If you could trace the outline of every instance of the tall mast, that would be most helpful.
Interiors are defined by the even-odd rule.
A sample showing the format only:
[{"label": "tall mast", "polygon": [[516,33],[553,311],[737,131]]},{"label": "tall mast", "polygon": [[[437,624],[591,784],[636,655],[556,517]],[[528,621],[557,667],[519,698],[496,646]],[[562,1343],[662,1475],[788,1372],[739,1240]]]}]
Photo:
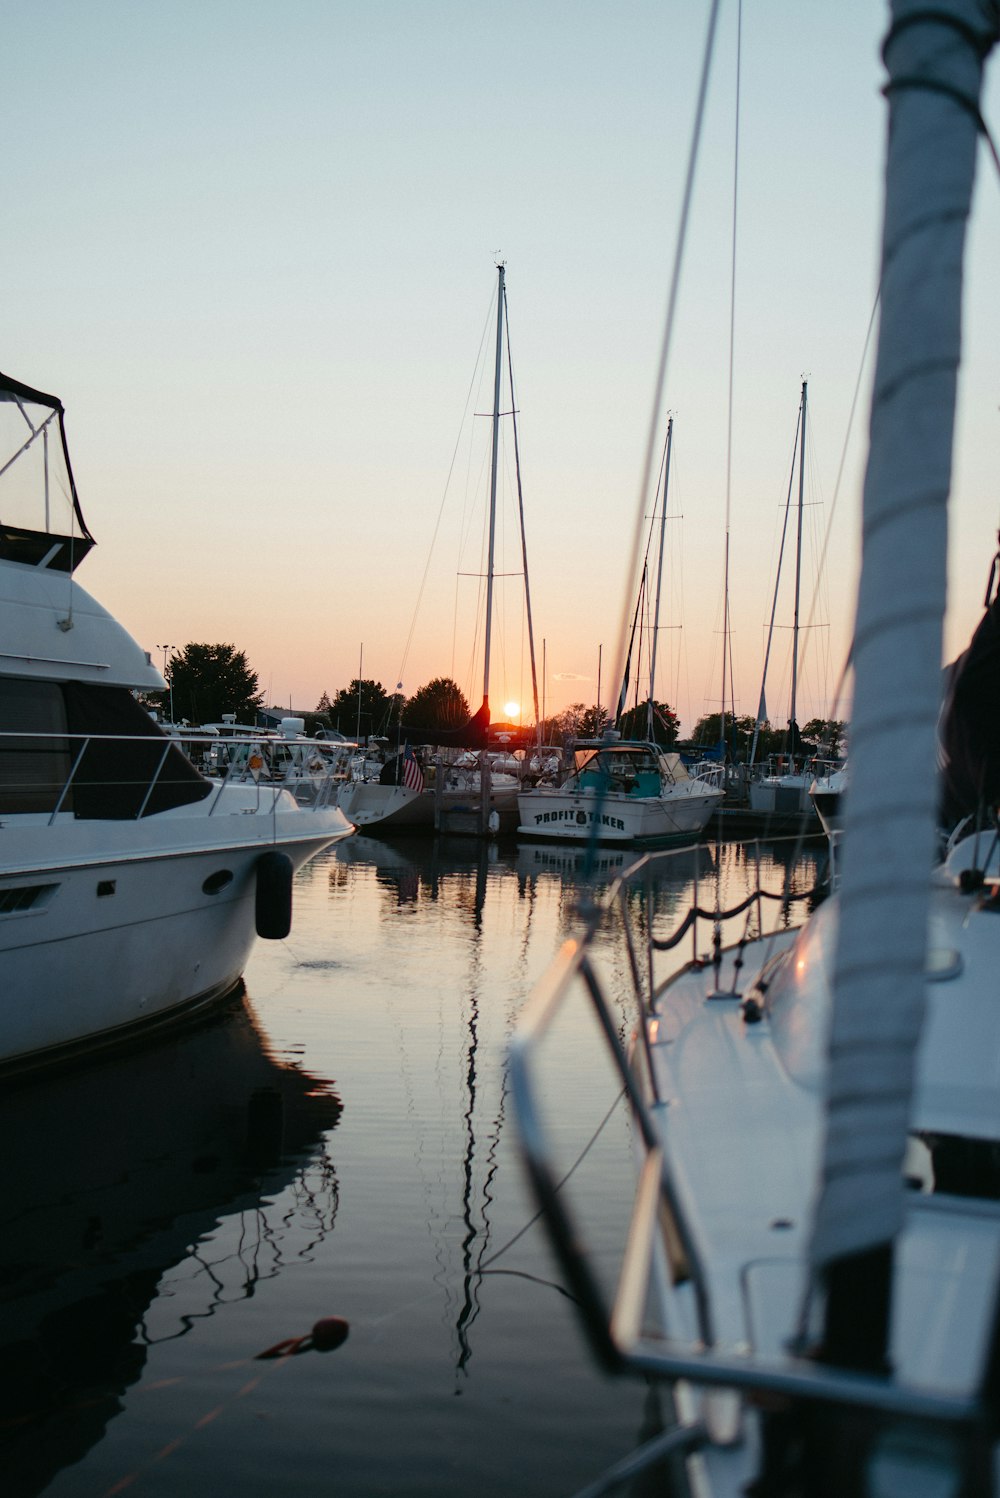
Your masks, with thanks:
[{"label": "tall mast", "polygon": [[363,641],[359,649],[359,666],[358,687],[357,710],[357,726],[356,737],[360,745],[361,739],[361,732],[360,728],[361,718],[362,681],[363,671]]},{"label": "tall mast", "polygon": [[537,744],[541,746],[541,722],[532,615],[522,486],[519,453],[519,443],[517,425],[517,404],[515,398],[509,327],[509,317],[504,289],[503,294],[505,316],[507,327],[507,353],[508,379],[511,401],[511,413],[517,486],[525,602],[527,620],[528,638]]},{"label": "tall mast", "polygon": [[801,562],[806,436],[807,381],[802,382],[801,407],[801,437],[799,459],[799,486],[793,629],[793,644],[790,719],[790,735],[789,752],[794,753],[795,743],[797,692]]},{"label": "tall mast", "polygon": [[647,710],[647,722],[648,738],[654,739],[653,709],[658,638],[660,605],[664,552],[666,515],[672,440],[673,417],[669,416],[667,430],[659,552],[651,650],[649,699]]},{"label": "tall mast", "polygon": [[760,694],[749,759],[751,765],[755,762],[760,730],[768,717],[766,705],[766,686],[770,656],[773,640],[789,514],[801,433],[803,409],[801,399],[798,415],[786,496],[775,580],[762,675]]},{"label": "tall mast", "polygon": [[487,708],[489,703],[490,665],[495,549],[495,530],[501,379],[502,373],[502,335],[503,331],[505,266],[501,263],[498,267],[497,318],[491,478],[485,636],[483,700]]},{"label": "tall mast", "polygon": [[730,538],[729,527],[727,522],[724,551],[724,597],[722,651],[722,688],[719,733],[720,758],[724,760],[725,756],[726,732],[725,726],[727,647],[729,636],[729,566]]}]

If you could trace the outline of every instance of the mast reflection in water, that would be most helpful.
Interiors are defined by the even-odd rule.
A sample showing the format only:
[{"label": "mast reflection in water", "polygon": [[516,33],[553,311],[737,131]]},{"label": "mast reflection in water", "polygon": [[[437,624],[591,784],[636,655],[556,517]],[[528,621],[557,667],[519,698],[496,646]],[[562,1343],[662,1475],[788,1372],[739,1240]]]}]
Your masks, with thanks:
[{"label": "mast reflection in water", "polygon": [[[0,1103],[6,1145],[1,1176],[0,1490],[6,1495],[176,1494],[188,1487],[250,1497],[308,1492],[359,1498],[378,1492],[451,1498],[572,1493],[669,1418],[657,1394],[610,1382],[592,1366],[522,1180],[507,1098],[506,1046],[524,998],[574,924],[584,850],[427,839],[390,844],[353,836],[313,862],[297,877],[295,926],[287,943],[259,944],[246,974],[250,999],[209,1025],[103,1066],[8,1093]],[[600,1037],[579,1026],[571,1087],[554,1093],[575,1192],[584,1198],[598,1253],[613,1273],[633,1180],[629,1119],[615,1096]],[[678,919],[693,899],[731,901],[753,875],[756,855],[734,844],[683,853],[655,887],[656,911]],[[331,1354],[306,1343],[299,1354],[259,1361],[259,1352],[300,1337],[324,1317],[345,1317],[351,1335]],[[629,856],[611,849],[599,854],[598,882],[612,880]],[[780,885],[785,855],[764,850],[766,872]],[[622,971],[620,1031],[631,1029]]]}]

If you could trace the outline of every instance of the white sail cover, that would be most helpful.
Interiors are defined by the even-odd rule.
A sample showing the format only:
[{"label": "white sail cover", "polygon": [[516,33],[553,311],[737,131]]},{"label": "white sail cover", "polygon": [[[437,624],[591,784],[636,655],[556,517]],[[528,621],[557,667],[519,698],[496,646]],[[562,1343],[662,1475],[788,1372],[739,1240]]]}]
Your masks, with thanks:
[{"label": "white sail cover", "polygon": [[862,570],[854,643],[856,683],[851,731],[851,793],[846,808],[830,1063],[828,1130],[813,1241],[813,1262],[817,1267],[893,1240],[902,1218],[901,1166],[906,1143],[917,1045],[925,998],[924,970],[930,871],[934,853],[935,725],[939,706],[946,579],[947,510],[960,336],[963,249],[974,175],[983,60],[998,32],[998,7],[986,0],[894,0],[886,57],[890,111],[882,265],[882,309],[864,497]]}]

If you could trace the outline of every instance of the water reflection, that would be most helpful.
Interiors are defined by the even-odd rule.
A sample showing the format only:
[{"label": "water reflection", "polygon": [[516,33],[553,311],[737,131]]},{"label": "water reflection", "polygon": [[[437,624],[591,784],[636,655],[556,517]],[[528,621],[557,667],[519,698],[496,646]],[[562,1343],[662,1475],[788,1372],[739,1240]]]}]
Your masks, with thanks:
[{"label": "water reflection", "polygon": [[[582,891],[607,889],[631,855],[602,849],[595,880],[586,879],[585,850],[458,839],[350,837],[308,865],[297,879],[295,925],[288,943],[261,943],[247,972],[256,1012],[243,1007],[177,1041],[0,1099],[8,1159],[0,1167],[1,1491],[38,1494],[68,1465],[56,1487],[66,1495],[110,1492],[144,1461],[143,1491],[176,1492],[185,1482],[261,1498],[292,1487],[326,1492],[332,1471],[343,1498],[390,1490],[431,1498],[570,1492],[635,1441],[646,1418],[630,1389],[611,1390],[580,1354],[579,1332],[525,1192],[509,1123],[506,1047],[523,1002],[564,938],[576,929]],[[721,844],[678,852],[655,876],[641,915],[673,925],[696,899],[735,901],[762,861],[773,884],[794,864],[789,846]],[[613,1262],[633,1179],[627,1114],[619,1107],[572,1179],[574,1189],[593,1210],[595,1245]],[[297,1358],[250,1403],[239,1396],[247,1371],[222,1372],[333,1312],[351,1320],[351,1338],[333,1359]],[[552,1094],[572,1159],[588,1144],[605,1085],[586,1036],[573,1033],[571,1079]],[[600,961],[611,970],[622,1037],[633,1022],[631,980],[611,930]],[[158,1489],[149,1474],[168,1438],[196,1428],[199,1434],[163,1467]],[[205,1424],[206,1405],[229,1397],[227,1418]],[[309,1074],[336,1077],[345,1112],[336,1096]],[[280,1462],[294,1444],[294,1476]]]},{"label": "water reflection", "polygon": [[[184,1336],[222,1304],[252,1296],[281,1270],[286,1243],[315,1240],[331,1231],[337,1204],[336,1174],[321,1142],[340,1117],[341,1103],[328,1086],[299,1068],[273,1062],[248,1006],[241,1000],[215,1019],[165,1043],[68,1075],[6,1092],[0,1099],[0,1128],[5,1141],[0,1208],[0,1450],[4,1492],[40,1493],[60,1468],[83,1457],[122,1407],[123,1394],[141,1377],[152,1344]],[[293,1204],[284,1199],[279,1221],[267,1202],[292,1184]]]},{"label": "water reflection", "polygon": [[[393,840],[357,835],[331,849],[328,875],[331,894],[349,888],[359,868],[369,870],[384,896],[378,918],[392,922],[401,909],[427,899],[467,915],[473,928],[481,923],[489,885],[515,879],[519,898],[527,907],[523,939],[530,935],[531,911],[542,893],[560,909],[560,928],[568,934],[577,920],[581,895],[599,895],[635,861],[635,850],[600,849],[592,863],[586,849],[535,842],[500,844],[468,838],[414,837]],[[668,909],[702,887],[709,894],[708,880],[719,871],[712,845],[702,845],[672,850],[667,861],[658,865],[655,882],[659,902]]]}]

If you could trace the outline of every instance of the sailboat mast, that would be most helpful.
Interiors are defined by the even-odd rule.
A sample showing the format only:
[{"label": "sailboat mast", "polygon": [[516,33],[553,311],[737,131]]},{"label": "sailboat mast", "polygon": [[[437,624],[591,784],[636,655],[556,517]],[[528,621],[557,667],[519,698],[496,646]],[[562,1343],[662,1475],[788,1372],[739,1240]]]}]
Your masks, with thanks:
[{"label": "sailboat mast", "polygon": [[766,699],[766,685],[773,639],[782,568],[796,464],[801,436],[802,406],[801,401],[798,415],[786,496],[775,580],[762,674],[760,695],[749,759],[751,766],[755,761],[760,729],[767,720]]},{"label": "sailboat mast", "polygon": [[363,672],[363,641],[359,649],[359,665],[358,686],[357,709],[357,726],[356,737],[359,744],[361,740],[361,729],[360,731],[361,715],[362,680]]},{"label": "sailboat mast", "polygon": [[665,527],[672,442],[673,416],[668,419],[664,468],[664,476],[659,551],[651,649],[649,698],[647,712],[648,739],[654,740],[654,709],[656,665],[659,627],[660,604],[665,541]]},{"label": "sailboat mast", "polygon": [[801,436],[799,458],[799,484],[793,630],[792,678],[791,683],[790,728],[789,753],[795,753],[795,733],[797,729],[797,717],[798,639],[799,633],[801,564],[806,436],[807,382],[803,380],[801,398]]},{"label": "sailboat mast", "polygon": [[535,716],[537,745],[541,746],[541,723],[534,639],[522,486],[519,453],[517,418],[509,328],[509,317],[506,306],[505,290],[503,296],[508,335],[507,346],[508,379],[511,398],[511,413],[518,500],[526,614],[534,712]]},{"label": "sailboat mast", "polygon": [[497,320],[496,343],[490,503],[484,662],[483,702],[488,708],[489,698],[491,639],[495,557],[495,532],[500,402],[502,367],[502,344],[505,286],[505,267],[500,263],[498,270]]},{"label": "sailboat mast", "polygon": [[729,637],[729,583],[730,539],[729,528],[727,523],[724,552],[724,598],[722,652],[722,687],[719,735],[720,760],[725,761],[726,730],[725,726],[726,694],[727,645]]}]

